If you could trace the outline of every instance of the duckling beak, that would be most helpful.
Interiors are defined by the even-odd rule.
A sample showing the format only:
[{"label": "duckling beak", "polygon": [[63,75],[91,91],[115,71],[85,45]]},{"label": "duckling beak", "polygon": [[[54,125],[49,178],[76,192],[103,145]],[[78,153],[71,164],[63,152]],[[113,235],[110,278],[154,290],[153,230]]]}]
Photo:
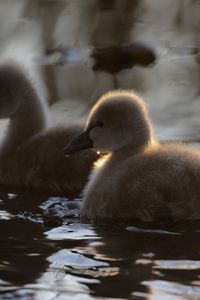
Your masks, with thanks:
[{"label": "duckling beak", "polygon": [[89,129],[84,130],[81,134],[76,137],[64,147],[64,154],[67,156],[74,153],[81,151],[81,150],[88,149],[93,147],[93,142],[90,137],[89,135],[90,131]]}]

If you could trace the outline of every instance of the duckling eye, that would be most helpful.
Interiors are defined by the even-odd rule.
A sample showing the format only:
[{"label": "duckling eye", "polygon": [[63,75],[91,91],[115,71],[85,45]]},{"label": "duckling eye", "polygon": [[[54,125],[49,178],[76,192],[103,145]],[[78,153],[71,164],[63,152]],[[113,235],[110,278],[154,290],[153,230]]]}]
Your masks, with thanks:
[{"label": "duckling eye", "polygon": [[105,124],[101,121],[97,121],[96,125],[94,126],[97,127],[103,127],[104,125]]}]

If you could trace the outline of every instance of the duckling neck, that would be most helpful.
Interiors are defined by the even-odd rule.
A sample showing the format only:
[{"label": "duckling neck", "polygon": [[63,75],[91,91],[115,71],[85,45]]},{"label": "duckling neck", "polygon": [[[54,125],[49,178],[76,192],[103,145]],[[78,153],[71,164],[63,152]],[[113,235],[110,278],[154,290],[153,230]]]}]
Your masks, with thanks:
[{"label": "duckling neck", "polygon": [[8,154],[9,152],[14,151],[18,148],[25,142],[36,134],[45,129],[47,124],[47,114],[45,110],[45,104],[42,103],[33,87],[32,87],[27,80],[25,83],[25,90],[20,92],[16,97],[21,97],[19,106],[17,110],[10,120],[6,134],[6,136],[2,143],[1,152],[1,157]]},{"label": "duckling neck", "polygon": [[135,141],[132,142],[117,150],[113,152],[112,151],[112,156],[115,160],[115,158],[120,161],[125,159],[139,154],[143,152],[146,148],[147,147],[155,143],[156,143],[152,136],[150,139],[140,143],[136,144]]},{"label": "duckling neck", "polygon": [[114,151],[107,152],[107,153],[104,157],[99,159],[95,164],[95,168],[103,170],[108,174],[110,174],[111,177],[112,175],[112,173],[115,172],[116,169],[118,169],[123,166],[124,163],[132,157],[138,155],[144,151],[147,145],[141,145],[141,146],[136,148],[136,147],[133,142],[132,144],[125,145],[124,147]]}]

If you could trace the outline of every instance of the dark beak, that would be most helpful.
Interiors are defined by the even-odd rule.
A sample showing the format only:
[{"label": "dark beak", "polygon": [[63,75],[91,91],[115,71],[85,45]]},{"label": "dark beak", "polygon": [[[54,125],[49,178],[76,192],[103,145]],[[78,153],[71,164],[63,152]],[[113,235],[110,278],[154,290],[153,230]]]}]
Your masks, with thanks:
[{"label": "dark beak", "polygon": [[91,140],[89,135],[90,131],[89,129],[86,130],[81,133],[81,134],[76,137],[64,147],[64,153],[66,156],[82,150],[92,148],[93,146],[93,141]]}]

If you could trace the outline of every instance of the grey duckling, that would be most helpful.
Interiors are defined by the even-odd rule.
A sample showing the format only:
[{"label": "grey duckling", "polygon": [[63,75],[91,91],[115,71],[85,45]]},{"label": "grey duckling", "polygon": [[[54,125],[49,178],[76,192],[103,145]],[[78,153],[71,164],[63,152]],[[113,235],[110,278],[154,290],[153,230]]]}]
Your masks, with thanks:
[{"label": "grey duckling", "polygon": [[78,195],[85,184],[92,165],[97,156],[92,150],[86,151],[77,156],[76,160],[70,157],[65,157],[63,153],[63,148],[67,140],[69,141],[75,136],[82,131],[82,126],[73,126],[68,128],[62,127],[48,128],[47,123],[47,108],[38,95],[32,83],[20,66],[14,63],[2,63],[0,66],[0,118],[9,118],[9,124],[5,136],[0,145],[0,184],[8,186],[23,187],[30,189],[40,189],[50,193],[70,195]]},{"label": "grey duckling", "polygon": [[171,220],[175,221],[200,218],[200,150],[175,143],[173,144],[163,144],[156,141],[153,134],[152,124],[148,116],[147,110],[144,101],[132,91],[121,91],[112,91],[101,97],[91,110],[86,125],[85,131],[79,136],[65,147],[65,153],[69,154],[85,148],[93,148],[102,152],[109,153],[104,157],[99,159],[89,177],[88,182],[83,191],[83,199],[81,211],[81,216],[83,220],[91,220],[96,222],[115,219],[138,219],[145,222],[166,221]]}]

